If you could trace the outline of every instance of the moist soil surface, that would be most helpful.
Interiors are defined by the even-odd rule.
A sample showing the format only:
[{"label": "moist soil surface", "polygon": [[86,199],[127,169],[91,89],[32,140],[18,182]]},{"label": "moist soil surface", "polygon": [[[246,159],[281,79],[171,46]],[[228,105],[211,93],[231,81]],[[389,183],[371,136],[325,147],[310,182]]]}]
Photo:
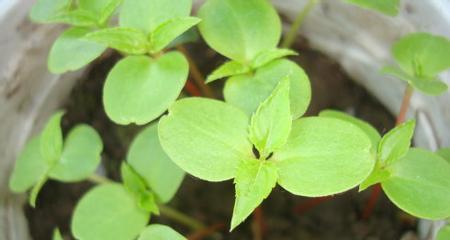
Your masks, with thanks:
[{"label": "moist soil surface", "polygon": [[[312,199],[295,196],[277,187],[263,203],[262,207],[264,226],[262,233],[265,240],[334,240],[338,239],[355,240],[363,239],[374,240],[415,239],[416,220],[402,212],[390,203],[384,194],[379,198],[373,214],[368,220],[362,220],[361,215],[369,197],[371,189],[359,194],[356,189],[335,196],[315,206],[310,206]],[[301,54],[291,59],[297,62],[305,69],[311,80],[313,93],[312,102],[307,115],[315,115],[321,110],[330,108],[346,111],[374,125],[382,134],[394,126],[394,118],[380,103],[363,88],[354,82],[341,68],[337,63],[318,51],[310,48],[305,40],[299,40],[294,48]],[[103,166],[101,171],[113,180],[120,180],[119,173],[120,160],[124,159],[126,152],[131,141],[141,128],[134,126],[116,126],[106,116],[101,102],[102,88],[107,73],[120,58],[117,53],[108,52],[88,69],[85,76],[78,82],[64,106],[66,114],[63,120],[64,132],[79,123],[88,123],[98,130],[104,140]],[[233,182],[211,183],[187,176],[175,198],[170,202],[171,206],[209,225],[224,224],[217,234],[202,239],[258,240],[253,233],[252,216],[232,233],[228,233],[234,199]],[[44,187],[39,196],[36,210],[25,206],[32,237],[37,240],[49,240],[54,227],[60,227],[66,239],[74,239],[70,234],[70,223],[71,215],[77,202],[94,184],[87,182],[66,184],[50,181]],[[207,74],[226,60],[208,48],[203,42],[187,44],[186,47],[203,74]],[[168,224],[187,236],[192,233],[188,228],[163,217],[152,217],[151,221]],[[223,80],[211,85],[220,97]]]}]

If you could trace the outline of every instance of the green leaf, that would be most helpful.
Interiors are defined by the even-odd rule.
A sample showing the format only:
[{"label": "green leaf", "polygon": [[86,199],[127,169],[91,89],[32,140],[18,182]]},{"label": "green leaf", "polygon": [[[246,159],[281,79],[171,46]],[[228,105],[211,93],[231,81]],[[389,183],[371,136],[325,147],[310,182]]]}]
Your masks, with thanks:
[{"label": "green leaf", "polygon": [[52,240],[64,240],[59,230],[59,229],[56,228],[55,230],[54,228]]},{"label": "green leaf", "polygon": [[139,237],[138,240],[186,240],[186,238],[181,235],[170,227],[158,224],[153,224],[144,229],[144,230]]},{"label": "green leaf", "polygon": [[237,173],[234,182],[235,183],[236,197],[231,224],[231,231],[247,218],[251,214],[253,210],[261,204],[264,199],[268,197],[270,193],[275,186],[278,178],[277,168],[273,162],[267,161],[262,161],[254,159],[248,159],[241,161],[237,169]]},{"label": "green leaf", "polygon": [[252,146],[247,138],[247,131],[249,119],[242,111],[228,104],[215,100],[200,98],[185,98],[174,103],[169,110],[169,114],[161,118],[159,125],[159,135],[162,147],[171,159],[181,168],[192,175],[201,179],[212,181],[223,181],[233,178],[240,159],[247,159],[252,157]]},{"label": "green leaf", "polygon": [[256,72],[242,75],[234,76],[227,80],[224,90],[225,101],[240,108],[249,115],[253,114],[261,103],[270,96],[272,92],[282,79],[289,75],[290,79],[290,100],[292,115],[293,119],[297,119],[304,114],[308,107],[311,99],[311,88],[309,80],[306,74],[298,65],[291,61],[284,59],[279,59],[256,70]]},{"label": "green leaf", "polygon": [[350,189],[358,185],[369,176],[374,166],[375,162],[370,152],[371,144],[370,140],[362,130],[353,124],[348,122],[337,119],[321,117],[308,117],[294,121],[290,135],[287,143],[281,150],[276,152],[271,159],[277,161],[279,176],[278,183],[285,189],[294,194],[304,196],[314,197],[330,195],[342,192]]},{"label": "green leaf", "polygon": [[62,154],[58,160],[49,172],[49,176],[54,179],[65,182],[73,182],[85,179],[93,173],[100,163],[103,146],[102,140],[96,130],[89,126],[81,123],[70,131],[65,141]]},{"label": "green leaf", "polygon": [[408,151],[410,147],[412,138],[414,133],[415,124],[415,120],[411,120],[396,127],[390,131],[381,139],[378,150],[378,161],[384,166],[388,165],[396,161],[404,156]]},{"label": "green leaf", "polygon": [[99,24],[102,26],[106,25],[112,16],[123,2],[123,0],[111,0],[107,6],[100,12]]},{"label": "green leaf", "polygon": [[448,162],[450,163],[450,148],[441,148],[443,149],[439,149],[436,153],[443,158]]},{"label": "green leaf", "polygon": [[166,48],[172,48],[182,44],[190,43],[194,43],[199,41],[200,39],[200,35],[198,32],[197,28],[193,27],[195,28],[191,28],[179,36],[170,43]]},{"label": "green leaf", "polygon": [[41,177],[47,172],[48,167],[48,163],[42,156],[40,150],[40,137],[34,137],[26,144],[19,156],[9,181],[9,187],[13,192],[20,193],[25,192],[38,182]]},{"label": "green leaf", "polygon": [[394,44],[392,51],[394,57],[402,70],[412,76],[421,77],[434,77],[439,73],[449,68],[450,68],[450,58],[448,57],[450,54],[450,41],[444,37],[432,35],[428,33],[415,33],[407,35]]},{"label": "green leaf", "polygon": [[103,101],[107,115],[116,123],[124,125],[135,123],[139,125],[145,124],[155,119],[165,111],[178,97],[187,79],[188,73],[188,63],[184,56],[177,52],[170,52],[156,59],[152,59],[145,56],[130,56],[125,58],[115,65],[108,75],[104,88],[103,97]]},{"label": "green leaf", "polygon": [[398,14],[400,6],[400,0],[375,0],[377,1],[371,0],[344,0],[347,2],[351,4],[357,5],[364,8],[378,11],[386,15],[393,16],[399,15]]},{"label": "green leaf", "polygon": [[77,27],[97,27],[98,24],[96,15],[88,11],[81,9],[77,9],[75,10],[67,11],[54,16],[48,20],[49,22],[54,23],[62,23],[70,25]]},{"label": "green leaf", "polygon": [[180,18],[176,18],[170,19],[163,23],[154,30],[150,35],[151,52],[156,53],[162,50],[174,40],[192,27],[199,23],[201,19],[194,17],[184,17]]},{"label": "green leaf", "polygon": [[97,16],[103,13],[106,9],[112,5],[120,5],[120,3],[124,0],[78,0],[79,8],[89,11],[97,15]]},{"label": "green leaf", "polygon": [[100,44],[106,45],[119,51],[129,54],[144,54],[148,52],[149,48],[149,44],[146,37],[145,33],[140,30],[131,28],[119,27],[114,27],[112,28],[102,29],[94,32],[88,33],[84,38],[90,41],[96,42]]},{"label": "green leaf", "polygon": [[61,125],[61,120],[64,114],[63,110],[58,112],[54,113],[48,121],[45,126],[41,133],[40,149],[42,157],[47,161],[50,166],[56,163],[59,159],[62,153],[63,147],[63,139]]},{"label": "green leaf", "polygon": [[64,73],[64,72],[77,70],[88,64],[101,55],[107,47],[87,40],[82,38],[90,31],[88,29],[82,28],[70,28],[62,33],[55,42],[52,47],[49,54],[48,65],[50,72],[55,73]]},{"label": "green leaf", "polygon": [[209,46],[221,54],[233,60],[243,63],[249,63],[261,52],[267,49],[272,49],[276,47],[281,37],[281,22],[276,11],[267,0],[209,0],[199,9],[198,16],[203,20],[199,25],[200,32]]},{"label": "green leaf", "polygon": [[148,212],[153,213],[159,214],[159,210],[152,192],[149,191],[145,182],[143,178],[131,167],[125,162],[122,162],[121,169],[121,173],[122,179],[124,183],[125,188],[134,196],[137,201],[138,206],[143,210]]},{"label": "green leaf", "polygon": [[170,19],[185,17],[189,16],[192,6],[192,0],[177,0],[175,5],[173,1],[159,0],[124,0],[119,17],[120,26],[127,27],[136,28],[141,30],[148,34],[153,31],[164,22]]},{"label": "green leaf", "polygon": [[396,67],[387,66],[389,67],[383,67],[382,72],[386,74],[391,75],[399,79],[407,82],[416,89],[424,93],[432,96],[436,96],[441,94],[447,91],[448,87],[444,82],[442,82],[436,78],[421,77],[411,76]]},{"label": "green leaf", "polygon": [[363,131],[367,134],[372,143],[372,151],[375,155],[376,154],[379,142],[380,142],[381,138],[381,136],[377,130],[372,126],[368,123],[350,115],[343,112],[332,110],[324,110],[320,112],[319,116],[322,117],[327,117],[334,118],[346,121],[351,123],[357,126]]},{"label": "green leaf", "polygon": [[71,4],[71,0],[38,0],[32,8],[30,13],[30,17],[32,21],[42,23],[48,23],[51,18],[55,16],[65,12],[68,11]]},{"label": "green leaf", "polygon": [[288,49],[283,49],[273,48],[275,49],[265,50],[259,53],[252,62],[252,68],[255,69],[259,68],[277,59],[283,58],[287,56],[299,55],[298,54],[298,53],[292,50]]},{"label": "green leaf", "polygon": [[36,201],[39,193],[46,182],[47,182],[48,178],[46,173],[42,175],[38,181],[33,187],[30,193],[29,199],[29,203],[34,209],[36,206]]},{"label": "green leaf", "polygon": [[290,133],[292,122],[289,99],[290,87],[290,79],[287,77],[280,82],[271,95],[261,104],[256,112],[251,119],[251,124],[249,130],[249,138],[259,152],[261,160],[264,160],[272,153],[285,145]]},{"label": "green leaf", "polygon": [[450,217],[450,180],[449,176],[450,170],[450,165],[443,159],[437,155],[431,152],[419,149],[411,148],[406,156],[386,167],[391,174],[390,178],[382,183],[382,188],[391,201],[401,209],[410,214],[420,218],[437,220]]},{"label": "green leaf", "polygon": [[449,225],[442,227],[439,231],[436,237],[436,240],[449,240],[450,238],[450,225]]},{"label": "green leaf", "polygon": [[149,215],[138,208],[131,194],[126,191],[124,187],[118,184],[103,184],[91,190],[79,201],[74,213],[71,225],[72,232],[77,239],[89,240],[106,239],[135,239],[145,227],[149,219]]},{"label": "green leaf", "polygon": [[236,61],[231,60],[223,64],[211,73],[207,78],[206,83],[210,83],[219,79],[231,76],[243,74],[247,73],[251,71],[251,68]]},{"label": "green leaf", "polygon": [[143,177],[148,187],[157,195],[158,199],[161,203],[165,203],[171,200],[182,183],[185,173],[176,165],[172,161],[163,150],[159,141],[157,124],[152,124],[136,136],[131,145],[127,157],[127,161],[136,171],[139,175]]}]

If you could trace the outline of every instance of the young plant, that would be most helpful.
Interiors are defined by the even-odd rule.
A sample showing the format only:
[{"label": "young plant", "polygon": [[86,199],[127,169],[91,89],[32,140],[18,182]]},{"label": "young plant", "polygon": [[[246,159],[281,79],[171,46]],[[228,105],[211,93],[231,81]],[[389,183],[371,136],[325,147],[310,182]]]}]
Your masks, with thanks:
[{"label": "young plant", "polygon": [[234,179],[236,191],[236,198],[231,225],[232,230],[243,221],[270,193],[277,183],[286,190],[297,195],[315,197],[330,195],[342,192],[359,185],[372,171],[374,162],[370,152],[371,142],[364,132],[354,125],[338,119],[319,117],[306,117],[293,121],[290,109],[290,78],[284,78],[270,95],[259,107],[250,120],[247,114],[238,108],[219,101],[200,98],[188,98],[177,101],[169,110],[169,114],[161,119],[159,125],[160,140],[163,148],[175,163],[190,174],[201,179],[215,182]]},{"label": "young plant", "polygon": [[250,0],[246,1],[234,0],[209,0],[199,9],[198,16],[203,20],[199,25],[200,32],[208,45],[221,54],[231,59],[216,70],[208,77],[207,82],[212,82],[221,78],[228,77],[223,91],[225,101],[242,109],[249,116],[255,112],[261,102],[267,98],[278,84],[288,73],[291,80],[290,89],[290,98],[292,117],[296,119],[304,114],[309,104],[311,97],[311,89],[308,77],[298,65],[291,61],[282,58],[291,55],[297,55],[291,50],[277,48],[281,35],[281,22],[275,9],[265,0]]},{"label": "young plant", "polygon": [[88,192],[79,202],[74,212],[71,229],[76,238],[85,240],[96,239],[100,236],[105,239],[134,239],[141,233],[140,240],[149,239],[151,235],[155,238],[160,234],[180,235],[167,231],[167,227],[152,225],[144,230],[152,214],[160,214],[160,205],[166,203],[172,199],[179,187],[184,177],[184,172],[171,162],[167,156],[162,150],[159,143],[156,124],[146,128],[134,139],[127,156],[127,161],[122,163],[121,172],[123,184],[115,183],[106,183],[96,187]]},{"label": "young plant", "polygon": [[9,186],[11,190],[17,193],[22,193],[32,188],[29,200],[30,205],[35,206],[38,193],[48,179],[57,180],[63,182],[76,182],[87,179],[96,169],[100,163],[103,146],[101,138],[93,128],[87,125],[83,124],[78,125],[69,132],[65,140],[63,140],[61,125],[61,119],[64,113],[60,111],[54,114],[50,119],[40,134],[32,138],[26,145],[18,158],[14,169],[10,178]]},{"label": "young plant", "polygon": [[[126,56],[114,66],[106,80],[103,92],[103,100],[106,113],[114,122],[124,125],[132,123],[140,125],[148,123],[155,119],[165,111],[178,97],[187,79],[189,67],[188,62],[182,54],[176,51],[164,53],[164,49],[179,36],[199,22],[199,18],[189,17],[193,0],[181,0],[174,4],[170,1],[160,0],[106,0],[102,1],[80,0],[75,5],[73,1],[61,0],[56,3],[51,0],[40,0],[34,7],[31,14],[33,20],[46,23],[65,23],[74,26],[62,34],[55,42],[50,52],[49,59],[49,68],[51,72],[60,73],[81,68],[102,54],[107,47],[114,48]],[[123,1],[119,14],[119,27],[108,26],[111,17]]]}]

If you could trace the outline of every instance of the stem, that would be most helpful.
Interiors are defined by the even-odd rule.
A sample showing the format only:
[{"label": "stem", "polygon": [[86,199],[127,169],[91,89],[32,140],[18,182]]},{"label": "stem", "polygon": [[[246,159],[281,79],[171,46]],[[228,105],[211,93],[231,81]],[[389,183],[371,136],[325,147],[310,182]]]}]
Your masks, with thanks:
[{"label": "stem", "polygon": [[[404,122],[405,122],[407,113],[410,106],[411,98],[413,94],[414,90],[412,86],[408,84],[406,88],[404,93],[402,102],[399,113],[396,120],[396,127]],[[381,193],[381,188],[380,184],[376,184],[372,189],[371,195],[363,212],[362,219],[367,220],[371,216],[375,208],[378,199]]]},{"label": "stem", "polygon": [[[159,209],[161,213],[161,214],[170,219],[180,223],[191,228],[193,230],[197,231],[206,227],[205,225],[195,219],[184,214],[170,207],[163,205],[159,205]],[[88,176],[88,180],[94,183],[99,184],[112,183],[113,181],[103,176],[95,174],[94,174],[89,177]]]},{"label": "stem", "polygon": [[290,48],[294,41],[296,37],[298,31],[302,25],[305,19],[309,14],[314,7],[321,0],[309,0],[308,2],[302,10],[297,16],[295,20],[291,26],[288,32],[281,45],[282,48]]},{"label": "stem", "polygon": [[213,91],[209,86],[205,84],[205,79],[202,74],[197,65],[190,55],[188,51],[184,46],[180,45],[176,47],[178,48],[177,49],[184,54],[187,59],[189,63],[190,71],[192,78],[196,84],[201,90],[203,94],[207,97],[212,98],[217,98]]},{"label": "stem", "polygon": [[166,216],[166,217],[185,225],[196,231],[206,228],[206,226],[200,222],[174,209],[164,205],[159,205],[159,209],[162,215]]},{"label": "stem", "polygon": [[256,208],[253,213],[253,220],[251,228],[252,228],[253,236],[253,240],[263,240],[263,238],[264,234],[267,229],[266,224],[264,218],[264,214],[261,206],[260,206]]}]

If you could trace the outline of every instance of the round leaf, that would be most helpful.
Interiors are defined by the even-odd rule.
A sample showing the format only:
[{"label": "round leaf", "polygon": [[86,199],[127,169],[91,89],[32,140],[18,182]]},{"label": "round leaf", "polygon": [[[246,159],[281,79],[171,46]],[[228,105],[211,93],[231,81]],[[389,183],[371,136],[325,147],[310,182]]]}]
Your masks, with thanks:
[{"label": "round leaf", "polygon": [[24,192],[29,189],[38,182],[41,178],[46,172],[48,168],[48,164],[46,160],[42,157],[40,150],[40,137],[35,137],[26,144],[24,148],[20,154],[16,163],[14,169],[10,178],[9,185],[10,189],[15,192]]},{"label": "round leaf", "polygon": [[72,221],[71,229],[74,235],[78,239],[89,240],[108,239],[134,240],[145,227],[149,219],[148,214],[140,210],[132,196],[120,184],[106,184],[97,187],[90,191],[81,199],[76,207]]},{"label": "round leaf", "polygon": [[64,145],[64,149],[60,158],[54,167],[50,170],[49,175],[51,178],[66,182],[70,182],[82,180],[88,177],[95,171],[99,164],[101,159],[101,154],[103,147],[102,141],[96,130],[87,125],[82,124],[77,126],[71,130],[66,139]]},{"label": "round leaf", "polygon": [[308,117],[293,122],[291,134],[285,147],[274,154],[272,158],[277,162],[279,169],[279,178],[278,183],[285,189],[294,194],[304,196],[314,197],[330,195],[342,192],[350,189],[360,184],[363,180],[367,178],[372,170],[375,162],[370,152],[371,146],[370,140],[365,133],[356,126],[348,122],[332,118],[314,117]]},{"label": "round leaf", "polygon": [[177,101],[169,110],[169,114],[161,119],[159,125],[159,134],[162,147],[171,159],[181,168],[192,175],[205,180],[214,181],[222,181],[230,179],[235,176],[236,168],[240,159],[247,159],[253,156],[252,151],[252,146],[247,138],[247,130],[249,122],[249,118],[240,110],[232,106],[220,101],[201,98],[188,98]]},{"label": "round leaf", "polygon": [[183,55],[177,52],[170,52],[157,59],[152,59],[146,56],[129,56],[117,63],[108,75],[104,88],[103,101],[107,115],[116,123],[124,125],[135,123],[140,125],[145,124],[155,119],[163,113],[178,97],[187,79],[189,66],[187,61]]},{"label": "round leaf", "polygon": [[192,0],[177,0],[176,2],[164,0],[124,0],[119,17],[120,26],[127,27],[137,28],[147,33],[151,32],[164,22],[170,19],[180,17],[186,17],[190,14],[192,6]]},{"label": "round leaf", "polygon": [[275,48],[279,41],[281,34],[281,23],[276,11],[267,0],[209,0],[199,9],[198,16],[203,20],[198,26],[203,37],[210,46],[219,53],[233,60],[243,63],[249,63],[263,50]]},{"label": "round leaf", "polygon": [[158,132],[158,128],[156,124],[153,124],[142,131],[133,141],[128,152],[127,161],[139,175],[143,177],[147,185],[157,195],[159,200],[163,203],[170,201],[177,191],[184,177],[185,173],[176,165],[172,161],[163,150],[159,141]]},{"label": "round leaf", "polygon": [[448,57],[450,54],[450,41],[444,37],[436,36],[426,33],[413,33],[404,37],[393,46],[392,52],[396,60],[402,69],[412,76],[424,76],[433,77],[440,72],[450,68],[450,58]]},{"label": "round leaf", "polygon": [[38,0],[32,8],[30,13],[30,17],[32,21],[38,22],[41,23],[45,23],[49,22],[50,19],[58,15],[67,11],[68,11],[71,1],[72,0]]},{"label": "round leaf", "polygon": [[254,113],[262,102],[269,97],[280,81],[288,76],[290,80],[290,102],[293,119],[296,119],[304,114],[308,107],[311,99],[311,88],[309,80],[306,74],[298,65],[291,61],[285,59],[281,59],[275,61],[260,68],[253,74],[245,74],[232,77],[227,80],[224,90],[224,96],[226,101],[240,108],[250,115]]},{"label": "round leaf", "polygon": [[186,240],[186,238],[181,235],[177,232],[171,228],[163,225],[157,224],[151,224],[153,225],[148,226],[141,234],[138,240]]},{"label": "round leaf", "polygon": [[409,151],[406,156],[395,162],[386,169],[391,173],[391,177],[382,183],[383,189],[391,201],[395,203],[400,208],[408,213],[421,218],[432,219],[441,219],[450,217],[450,165],[442,158],[434,153],[419,149],[409,149]]},{"label": "round leaf", "polygon": [[65,73],[63,72],[78,70],[100,56],[107,47],[90,41],[82,38],[90,31],[84,28],[70,28],[61,34],[52,47],[49,54],[48,64],[49,70],[53,73]]}]

